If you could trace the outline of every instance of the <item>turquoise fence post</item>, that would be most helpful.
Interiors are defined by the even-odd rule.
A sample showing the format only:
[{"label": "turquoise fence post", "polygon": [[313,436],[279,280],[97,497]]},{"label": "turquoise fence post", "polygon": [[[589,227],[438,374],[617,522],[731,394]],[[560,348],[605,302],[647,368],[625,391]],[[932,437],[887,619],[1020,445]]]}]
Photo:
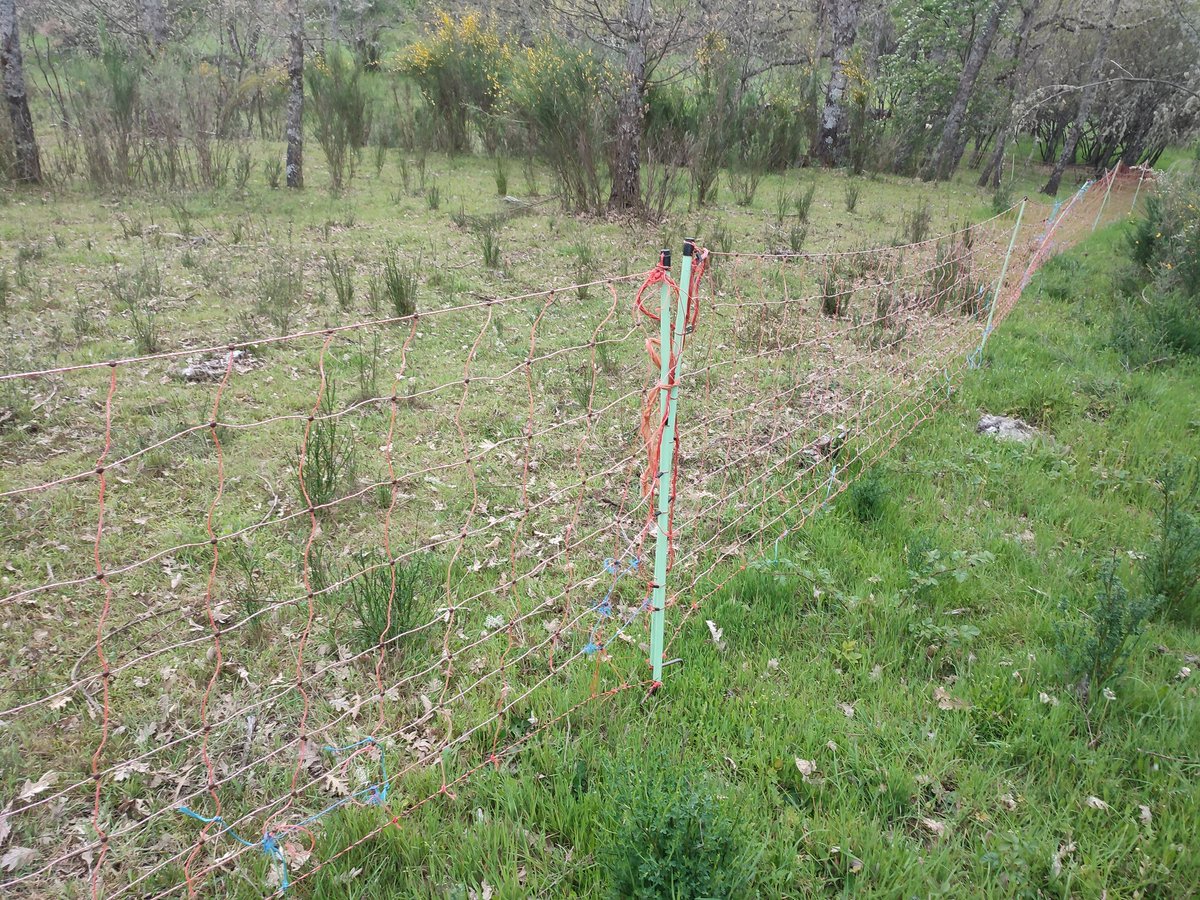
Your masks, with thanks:
[{"label": "turquoise fence post", "polygon": [[976,368],[982,360],[982,355],[993,327],[994,316],[1000,293],[1004,283],[1011,258],[1020,229],[1027,200],[1023,198],[1018,209],[1018,214],[999,276],[995,284],[989,308],[988,317],[979,347],[975,352],[969,363],[972,368]]},{"label": "turquoise fence post", "polygon": [[[671,321],[669,287],[664,283],[661,302],[660,387],[660,409],[665,411],[659,449],[659,470],[656,474],[657,484],[657,508],[654,577],[652,592],[650,652],[653,682],[656,687],[662,683],[664,641],[667,565],[671,538],[669,531],[672,503],[675,434],[678,403],[678,369],[685,336],[688,296],[694,245],[694,240],[688,239],[684,244],[680,273],[677,308]],[[669,251],[664,251],[665,264],[669,267]]]},{"label": "turquoise fence post", "polygon": [[1117,167],[1114,167],[1110,172],[1106,172],[1106,176],[1107,184],[1105,193],[1093,223],[1092,230],[1093,234],[1097,229],[1101,218],[1107,203],[1117,171]]}]

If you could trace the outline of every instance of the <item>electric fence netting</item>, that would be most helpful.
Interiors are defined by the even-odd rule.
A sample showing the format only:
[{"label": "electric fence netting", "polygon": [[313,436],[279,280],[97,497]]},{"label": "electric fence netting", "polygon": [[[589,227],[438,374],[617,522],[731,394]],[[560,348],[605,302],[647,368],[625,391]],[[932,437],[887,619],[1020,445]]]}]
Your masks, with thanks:
[{"label": "electric fence netting", "polygon": [[[984,222],[913,244],[849,252],[782,255],[710,252],[689,242],[680,275],[664,262],[634,275],[249,343],[2,375],[49,392],[28,440],[0,474],[1,543],[38,565],[7,569],[0,581],[0,623],[10,666],[0,676],[0,749],[16,770],[14,796],[0,798],[0,835],[28,852],[0,882],[5,895],[40,895],[82,883],[94,898],[214,893],[231,871],[257,881],[265,893],[297,890],[332,860],[430,803],[453,802],[466,781],[485,768],[516,777],[519,753],[551,728],[602,729],[613,704],[634,704],[667,683],[679,636],[711,596],[805,522],[938,409],[1049,254],[1130,211],[1145,173],[1116,170],[1041,214],[1025,203]],[[314,852],[323,823],[349,806],[364,807],[375,823],[361,838],[328,854]],[[359,378],[364,355],[382,360],[384,391]]]}]

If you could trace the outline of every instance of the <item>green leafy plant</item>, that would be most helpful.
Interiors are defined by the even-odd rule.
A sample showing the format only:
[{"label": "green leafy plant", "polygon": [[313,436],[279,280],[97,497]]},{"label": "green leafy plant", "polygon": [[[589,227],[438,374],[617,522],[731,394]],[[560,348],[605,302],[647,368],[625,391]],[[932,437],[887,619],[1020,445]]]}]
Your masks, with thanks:
[{"label": "green leafy plant", "polygon": [[876,522],[886,511],[889,497],[886,485],[874,472],[869,472],[856,480],[846,492],[846,500],[848,508],[855,519],[862,523]]},{"label": "green leafy plant", "polygon": [[1151,544],[1142,569],[1144,587],[1149,595],[1161,598],[1161,609],[1170,618],[1185,622],[1194,622],[1200,610],[1200,519],[1197,513],[1197,499],[1200,492],[1200,481],[1195,464],[1189,467],[1173,464],[1165,467],[1156,484],[1159,492],[1159,503],[1156,512],[1156,534]]},{"label": "green leafy plant", "polygon": [[805,189],[796,197],[795,201],[796,215],[801,223],[807,223],[809,220],[817,186],[815,181],[811,181]]},{"label": "green leafy plant", "polygon": [[366,88],[361,79],[361,70],[350,53],[337,46],[332,46],[304,69],[311,100],[307,105],[314,134],[325,158],[330,176],[330,190],[340,192],[353,176],[370,127],[370,107]]},{"label": "green leafy plant", "polygon": [[260,268],[257,278],[258,298],[257,311],[267,316],[278,333],[285,334],[289,332],[303,293],[303,270],[295,260],[277,254],[270,264]]},{"label": "green leafy plant", "polygon": [[599,858],[608,892],[613,898],[692,900],[703,898],[743,896],[753,876],[755,856],[749,835],[728,801],[718,800],[716,787],[698,771],[675,760],[662,759],[634,771],[622,770],[609,773],[611,786],[605,806],[609,814]]},{"label": "green leafy plant", "polygon": [[837,317],[844,314],[849,305],[852,286],[847,282],[843,280],[838,257],[834,257],[829,260],[822,273],[821,294],[821,310],[824,315],[831,317]]},{"label": "green leafy plant", "polygon": [[356,453],[352,433],[341,417],[336,415],[336,389],[333,381],[328,381],[317,414],[310,424],[307,439],[301,449],[297,474],[302,500],[313,507],[325,506],[338,496],[343,484],[353,479],[356,468]]},{"label": "green leafy plant", "polygon": [[914,244],[923,242],[929,233],[932,222],[932,210],[929,201],[925,198],[913,208],[904,210],[901,219],[901,227],[903,236],[907,243]]},{"label": "green leafy plant", "polygon": [[495,183],[498,196],[503,197],[508,194],[508,175],[507,164],[503,157],[497,156],[495,160]]},{"label": "green leafy plant", "polygon": [[343,588],[337,591],[336,606],[349,608],[354,613],[355,620],[349,636],[351,646],[361,652],[382,648],[390,661],[397,662],[420,636],[406,634],[425,621],[428,607],[421,594],[427,575],[427,565],[419,558],[403,563],[392,562],[375,553],[360,551],[355,559],[354,567],[357,571]]},{"label": "green leafy plant", "polygon": [[396,249],[392,246],[385,257],[382,278],[382,291],[396,317],[405,317],[413,315],[416,311],[416,300],[419,283],[420,259],[414,264],[405,263],[401,260]]},{"label": "green leafy plant", "polygon": [[853,214],[856,210],[861,191],[861,186],[859,182],[852,179],[846,182],[844,195],[845,207],[847,212]]},{"label": "green leafy plant", "polygon": [[613,76],[608,66],[589,51],[584,51],[547,39],[515,56],[506,95],[506,104],[513,117],[524,125],[534,154],[548,167],[557,183],[564,208],[579,213],[602,211],[606,202],[606,186],[603,178],[611,103],[607,99]]},{"label": "green leafy plant", "polygon": [[500,237],[500,224],[496,219],[491,217],[478,220],[474,223],[472,230],[476,237],[485,266],[490,269],[500,269],[502,265],[502,255]]},{"label": "green leafy plant", "polygon": [[1082,619],[1075,615],[1065,600],[1059,605],[1064,617],[1055,625],[1057,652],[1062,662],[1066,681],[1082,701],[1086,703],[1122,674],[1143,633],[1146,620],[1155,612],[1161,600],[1156,596],[1132,597],[1119,577],[1115,558],[1105,564],[1100,577],[1100,586],[1089,608],[1082,611]]},{"label": "green leafy plant", "polygon": [[144,354],[155,354],[160,348],[157,303],[162,290],[161,275],[156,265],[147,260],[132,270],[117,270],[108,281],[108,287],[116,306],[127,314],[138,352]]}]

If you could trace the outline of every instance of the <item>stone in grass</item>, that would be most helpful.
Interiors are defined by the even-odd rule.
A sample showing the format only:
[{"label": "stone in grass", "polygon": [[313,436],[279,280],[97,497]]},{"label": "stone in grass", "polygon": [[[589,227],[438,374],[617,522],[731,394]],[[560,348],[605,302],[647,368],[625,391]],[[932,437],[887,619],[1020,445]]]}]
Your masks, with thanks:
[{"label": "stone in grass", "polygon": [[1021,419],[1007,416],[985,414],[981,416],[977,428],[977,432],[993,435],[1001,440],[1009,440],[1024,443],[1028,442],[1039,436],[1038,430]]},{"label": "stone in grass", "polygon": [[[229,361],[229,353],[222,352],[201,358],[191,357],[183,368],[179,370],[178,376],[187,382],[196,382],[220,380],[224,377]],[[234,370],[240,372],[247,371],[250,367],[251,357],[246,351],[238,349],[232,351]]]}]

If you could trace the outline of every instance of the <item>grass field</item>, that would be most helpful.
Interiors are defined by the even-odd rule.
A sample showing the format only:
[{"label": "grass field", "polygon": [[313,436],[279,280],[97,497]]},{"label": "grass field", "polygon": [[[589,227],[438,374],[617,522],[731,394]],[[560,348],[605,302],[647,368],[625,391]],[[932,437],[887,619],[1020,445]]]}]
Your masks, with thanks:
[{"label": "grass field", "polygon": [[[763,467],[760,504],[714,508],[712,521],[752,558],[724,561],[696,587],[713,593],[671,646],[679,662],[659,694],[621,689],[594,699],[596,675],[581,665],[532,693],[572,614],[607,581],[605,572],[541,571],[538,560],[557,558],[564,526],[598,535],[576,555],[592,570],[637,519],[636,460],[626,460],[647,375],[640,333],[628,324],[628,300],[658,247],[693,233],[714,250],[850,250],[903,242],[913,213],[928,204],[930,235],[991,216],[989,195],[960,183],[934,189],[898,178],[862,179],[855,213],[848,212],[844,176],[794,174],[764,181],[754,207],[681,212],[658,229],[558,216],[551,202],[518,211],[498,198],[492,169],[479,160],[387,157],[341,197],[249,187],[242,193],[172,198],[7,197],[4,224],[8,371],[170,350],[332,327],[392,313],[379,278],[390,250],[416,276],[420,329],[376,328],[259,349],[240,361],[226,394],[178,378],[183,359],[122,366],[114,395],[112,475],[102,552],[109,568],[175,549],[113,581],[111,658],[128,666],[111,684],[112,723],[101,722],[94,640],[102,595],[90,581],[23,598],[0,609],[6,710],[64,691],[61,698],[0,718],[0,804],[13,798],[9,843],[37,853],[11,867],[17,876],[95,839],[89,763],[103,736],[107,763],[159,753],[109,776],[101,816],[111,831],[153,823],[106,859],[105,894],[151,895],[179,884],[200,825],[171,809],[206,783],[197,746],[171,743],[211,721],[223,802],[240,815],[286,796],[294,770],[320,783],[299,804],[308,810],[377,779],[378,754],[348,769],[309,758],[242,770],[251,755],[289,749],[311,706],[333,745],[387,730],[392,763],[446,744],[446,753],[389,780],[388,811],[405,818],[355,847],[388,819],[375,804],[340,808],[283,847],[288,870],[301,896],[626,896],[641,882],[649,896],[755,895],[1187,896],[1195,887],[1196,756],[1195,631],[1156,622],[1107,699],[1083,703],[1065,686],[1055,623],[1078,621],[1113,556],[1129,584],[1151,540],[1163,462],[1193,456],[1200,420],[1195,363],[1128,371],[1110,344],[1123,229],[1114,225],[1045,268],[957,391],[921,412],[924,424],[870,472],[842,473],[844,492],[777,543],[793,472]],[[88,471],[103,446],[108,371],[4,385],[1,491]],[[97,489],[91,478],[3,501],[4,591],[91,576]],[[407,624],[469,598],[445,633],[407,635],[380,663],[356,594],[337,585],[370,561],[391,527],[406,548],[434,539]],[[872,370],[849,317],[839,331],[784,318],[758,323],[720,311],[696,352],[752,354],[774,335],[811,332],[828,343],[829,366],[863,352],[839,389],[843,397],[927,384],[930,372],[898,361]],[[294,475],[306,415],[320,399],[320,369],[336,384],[341,440],[366,448],[338,492],[361,494],[310,521]],[[713,411],[696,445],[727,460],[738,456],[731,436],[791,429],[794,405],[777,401],[725,431],[721,414],[746,390],[779,389],[825,371],[810,359],[795,369],[739,361],[739,378],[705,388]],[[203,876],[204,893],[252,897],[281,882],[279,859],[254,851]],[[1020,447],[974,433],[980,412],[1022,415],[1045,435]],[[541,297],[467,313],[450,308],[610,276],[558,306]],[[89,860],[72,858],[55,877],[14,888],[86,895]],[[220,533],[256,528],[211,574],[206,516]],[[640,680],[633,637],[604,689]],[[254,620],[222,640],[222,667],[213,666],[210,624]],[[832,392],[804,441],[846,417]],[[609,591],[616,608],[636,610],[639,588],[627,579]],[[681,487],[689,503],[721,496],[720,479]],[[296,670],[314,679],[311,701],[285,691]],[[470,648],[484,636],[453,674],[440,664],[447,647]],[[475,771],[472,760],[516,741],[522,749]],[[454,540],[464,515],[499,530]],[[527,428],[573,426],[540,439],[533,468]],[[303,581],[334,584],[305,609]],[[478,453],[475,470],[425,471]],[[816,193],[805,223],[793,206],[811,183]],[[537,390],[520,375],[524,359],[538,359]],[[389,396],[395,379],[401,413],[367,401]],[[311,633],[310,659],[298,667],[295,644]],[[147,648],[191,640],[167,654],[141,659]],[[471,691],[496,666],[513,674],[508,677]],[[219,399],[219,452],[207,427]],[[373,700],[383,674],[402,686]],[[500,247],[486,266],[484,232]],[[415,474],[389,486],[389,467]],[[505,714],[471,733],[499,705]]]}]

